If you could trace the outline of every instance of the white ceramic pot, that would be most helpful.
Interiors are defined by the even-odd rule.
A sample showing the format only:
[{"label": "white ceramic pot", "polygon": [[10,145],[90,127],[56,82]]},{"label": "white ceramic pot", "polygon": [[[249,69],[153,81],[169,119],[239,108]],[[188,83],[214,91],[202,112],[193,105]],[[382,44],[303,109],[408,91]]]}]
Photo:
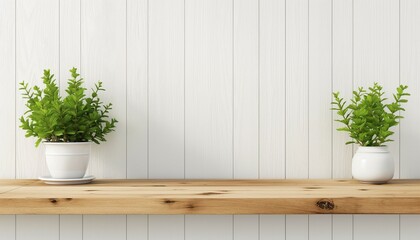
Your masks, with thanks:
[{"label": "white ceramic pot", "polygon": [[381,183],[385,183],[393,178],[394,172],[394,162],[392,156],[388,150],[388,147],[384,146],[376,147],[362,147],[360,145],[357,151],[353,158],[352,163],[352,174],[354,178],[363,182],[380,184]]},{"label": "white ceramic pot", "polygon": [[90,157],[91,142],[72,142],[60,143],[44,142],[45,148],[45,153],[47,166],[50,172],[52,178],[63,179],[68,179],[81,178],[85,175]]}]

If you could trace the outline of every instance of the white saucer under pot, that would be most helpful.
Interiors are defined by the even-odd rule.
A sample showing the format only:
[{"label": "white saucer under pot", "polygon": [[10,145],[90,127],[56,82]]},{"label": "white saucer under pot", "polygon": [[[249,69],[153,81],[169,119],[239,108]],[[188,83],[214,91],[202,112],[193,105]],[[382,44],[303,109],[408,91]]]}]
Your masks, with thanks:
[{"label": "white saucer under pot", "polygon": [[39,177],[40,180],[47,184],[60,185],[69,185],[82,184],[86,184],[91,182],[96,178],[93,176],[86,176],[81,178],[67,179],[61,179],[53,178],[49,176],[42,176],[44,177]]}]

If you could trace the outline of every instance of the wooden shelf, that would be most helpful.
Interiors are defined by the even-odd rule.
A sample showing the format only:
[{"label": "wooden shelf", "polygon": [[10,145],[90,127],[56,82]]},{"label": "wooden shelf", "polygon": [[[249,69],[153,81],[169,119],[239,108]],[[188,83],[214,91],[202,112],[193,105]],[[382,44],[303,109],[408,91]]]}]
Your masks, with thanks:
[{"label": "wooden shelf", "polygon": [[0,180],[0,214],[411,214],[420,214],[420,180],[395,180],[388,184],[382,185],[363,184],[352,180],[180,180],[96,180],[91,184],[83,185],[61,186],[47,185],[37,180]]}]

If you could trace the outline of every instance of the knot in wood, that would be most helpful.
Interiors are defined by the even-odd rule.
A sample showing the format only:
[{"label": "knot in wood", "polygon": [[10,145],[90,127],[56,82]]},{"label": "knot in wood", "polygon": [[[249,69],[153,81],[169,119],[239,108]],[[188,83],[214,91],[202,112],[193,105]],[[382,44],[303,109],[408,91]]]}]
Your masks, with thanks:
[{"label": "knot in wood", "polygon": [[333,210],[335,208],[335,204],[334,204],[333,200],[329,199],[322,199],[320,200],[315,204],[318,206],[318,207],[324,210]]}]

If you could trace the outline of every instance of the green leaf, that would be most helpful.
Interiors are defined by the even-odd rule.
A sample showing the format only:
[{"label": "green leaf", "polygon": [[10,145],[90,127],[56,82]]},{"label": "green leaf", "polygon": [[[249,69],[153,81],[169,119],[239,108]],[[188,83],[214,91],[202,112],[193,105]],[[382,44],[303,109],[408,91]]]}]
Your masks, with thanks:
[{"label": "green leaf", "polygon": [[108,117],[109,110],[111,110],[112,103],[106,104],[102,103],[99,98],[99,91],[105,91],[101,82],[96,83],[95,87],[89,95],[94,97],[86,97],[84,82],[76,68],[70,69],[71,76],[67,83],[67,87],[64,91],[68,94],[64,98],[60,96],[60,92],[53,74],[48,69],[44,70],[42,78],[44,87],[34,86],[32,88],[25,82],[19,83],[19,89],[22,93],[22,98],[25,99],[27,109],[23,115],[19,120],[21,124],[20,126],[25,132],[25,137],[36,137],[37,139],[35,146],[38,146],[42,140],[58,142],[82,142],[91,141],[99,144],[102,141],[106,141],[105,135],[115,130],[116,119]]}]

